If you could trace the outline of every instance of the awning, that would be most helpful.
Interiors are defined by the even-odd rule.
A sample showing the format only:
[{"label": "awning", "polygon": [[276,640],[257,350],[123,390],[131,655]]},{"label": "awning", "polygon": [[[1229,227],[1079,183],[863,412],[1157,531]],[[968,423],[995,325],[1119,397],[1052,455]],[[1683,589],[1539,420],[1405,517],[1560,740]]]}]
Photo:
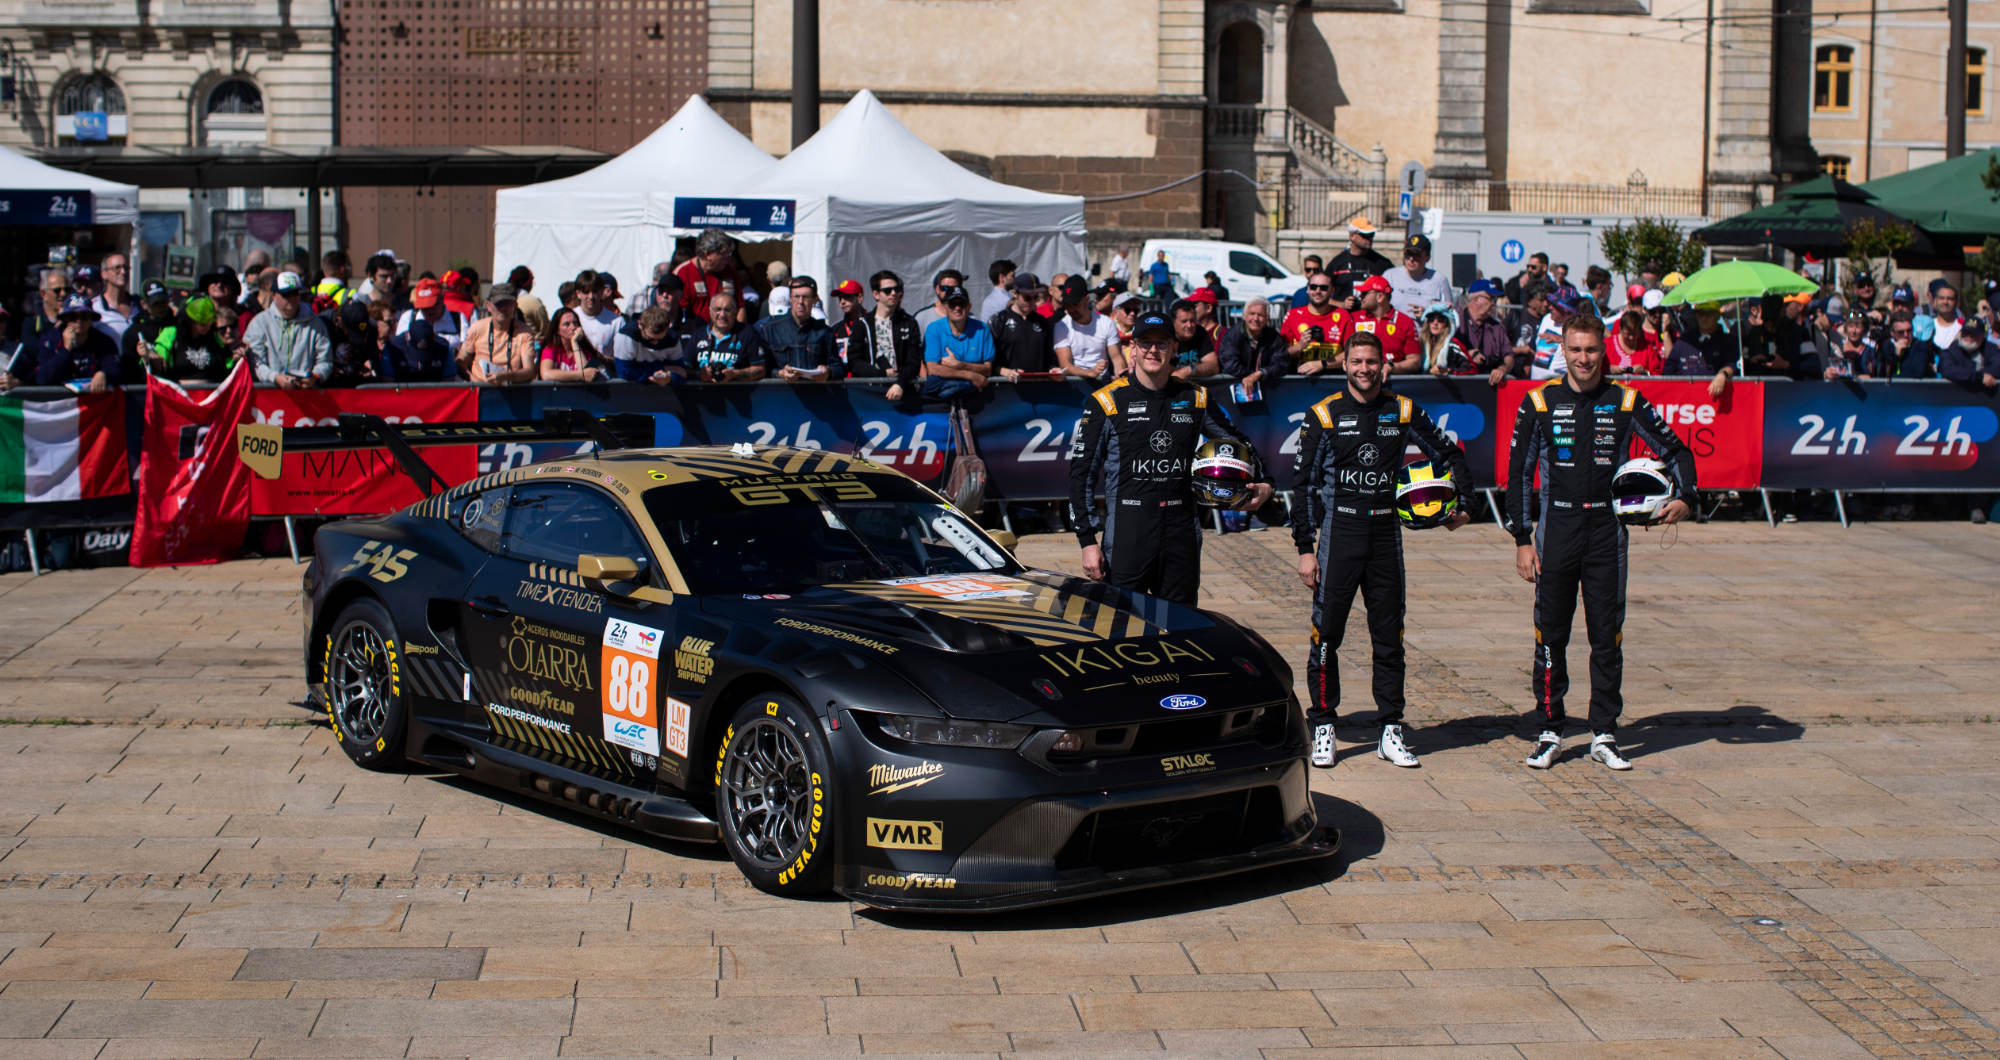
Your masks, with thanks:
[{"label": "awning", "polygon": [[28,149],[27,154],[52,166],[148,188],[321,187],[420,187],[523,184],[583,173],[613,157],[602,152],[561,146],[470,146],[402,147],[356,146],[288,147],[249,146],[181,147],[129,145],[109,148],[72,147]]}]

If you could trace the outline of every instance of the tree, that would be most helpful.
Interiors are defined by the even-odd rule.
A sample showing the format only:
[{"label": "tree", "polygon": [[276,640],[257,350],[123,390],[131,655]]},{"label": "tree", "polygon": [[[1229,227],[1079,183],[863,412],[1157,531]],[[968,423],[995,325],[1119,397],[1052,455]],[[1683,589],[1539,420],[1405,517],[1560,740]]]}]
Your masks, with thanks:
[{"label": "tree", "polygon": [[1701,240],[1685,233],[1680,226],[1666,219],[1640,217],[1634,219],[1630,227],[1618,224],[1600,235],[1600,245],[1613,270],[1629,281],[1647,265],[1656,265],[1666,272],[1692,273],[1700,269],[1705,259],[1706,247]]},{"label": "tree", "polygon": [[1966,257],[1966,266],[1983,280],[1989,282],[2000,281],[2000,237],[1987,236],[1980,251]]},{"label": "tree", "polygon": [[1915,239],[1915,227],[1905,222],[1862,218],[1851,223],[1847,228],[1845,250],[1848,257],[1856,259],[1867,267],[1880,283],[1887,285],[1893,256]]}]

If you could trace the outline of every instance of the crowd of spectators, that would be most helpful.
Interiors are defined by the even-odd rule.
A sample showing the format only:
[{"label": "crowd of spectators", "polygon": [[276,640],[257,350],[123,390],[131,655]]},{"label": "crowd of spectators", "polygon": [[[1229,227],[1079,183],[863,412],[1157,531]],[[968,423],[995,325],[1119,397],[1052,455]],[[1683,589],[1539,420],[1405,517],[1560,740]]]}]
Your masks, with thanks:
[{"label": "crowd of spectators", "polygon": [[263,252],[202,277],[191,293],[148,282],[135,299],[124,254],[71,270],[49,267],[25,304],[0,387],[42,384],[97,390],[155,375],[181,382],[216,382],[247,360],[259,382],[286,389],[445,381],[497,386],[542,381],[635,383],[886,380],[890,398],[956,399],[997,381],[1048,376],[1103,381],[1126,370],[1124,351],[1136,315],[1159,304],[1176,322],[1178,377],[1234,376],[1244,399],[1287,376],[1338,373],[1342,348],[1357,331],[1376,335],[1395,373],[1549,380],[1562,376],[1561,327],[1574,313],[1594,314],[1608,325],[1608,371],[1614,375],[1707,377],[1718,396],[1737,374],[1800,379],[1943,378],[1990,391],[2000,370],[2000,292],[1991,292],[1967,314],[1953,285],[1933,280],[1922,299],[1905,283],[1883,298],[1869,273],[1854,274],[1846,289],[1724,305],[1663,305],[1681,276],[1647,265],[1619,299],[1608,271],[1591,265],[1578,286],[1541,252],[1504,283],[1481,277],[1459,292],[1430,264],[1432,245],[1422,234],[1403,238],[1397,263],[1375,250],[1376,228],[1360,219],[1348,225],[1348,245],[1330,260],[1305,256],[1306,286],[1288,301],[1253,298],[1236,307],[1216,274],[1180,293],[1164,256],[1137,269],[1121,249],[1101,283],[1076,273],[1043,278],[1006,259],[990,262],[977,312],[966,273],[948,267],[931,276],[922,307],[906,310],[906,280],[891,270],[835,281],[824,297],[818,280],[773,261],[756,283],[727,234],[708,230],[629,298],[611,273],[585,268],[543,302],[530,269],[518,267],[479,297],[480,276],[470,267],[416,274],[389,249],[370,255],[358,277],[344,251],[327,252],[309,277],[303,261],[274,266]]}]

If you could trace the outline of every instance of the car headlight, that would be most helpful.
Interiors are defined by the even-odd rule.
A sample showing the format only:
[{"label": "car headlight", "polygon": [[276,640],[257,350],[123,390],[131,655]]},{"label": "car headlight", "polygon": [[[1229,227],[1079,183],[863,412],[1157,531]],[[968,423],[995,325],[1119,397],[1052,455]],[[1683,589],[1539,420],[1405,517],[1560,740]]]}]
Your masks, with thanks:
[{"label": "car headlight", "polygon": [[934,745],[1010,749],[1017,747],[1034,731],[1033,727],[1012,724],[882,714],[875,717],[884,734],[910,743]]}]

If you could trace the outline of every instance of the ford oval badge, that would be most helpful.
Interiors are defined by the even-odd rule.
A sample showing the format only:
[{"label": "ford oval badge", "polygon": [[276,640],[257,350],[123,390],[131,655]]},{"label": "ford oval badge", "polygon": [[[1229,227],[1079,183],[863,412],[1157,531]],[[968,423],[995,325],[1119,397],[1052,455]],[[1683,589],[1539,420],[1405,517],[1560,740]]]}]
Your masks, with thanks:
[{"label": "ford oval badge", "polygon": [[1197,709],[1206,705],[1206,700],[1202,696],[1187,694],[1180,694],[1163,698],[1159,703],[1164,709],[1178,711]]}]

